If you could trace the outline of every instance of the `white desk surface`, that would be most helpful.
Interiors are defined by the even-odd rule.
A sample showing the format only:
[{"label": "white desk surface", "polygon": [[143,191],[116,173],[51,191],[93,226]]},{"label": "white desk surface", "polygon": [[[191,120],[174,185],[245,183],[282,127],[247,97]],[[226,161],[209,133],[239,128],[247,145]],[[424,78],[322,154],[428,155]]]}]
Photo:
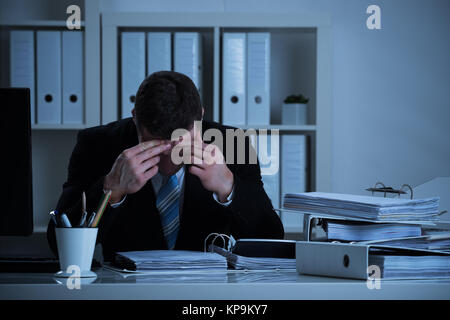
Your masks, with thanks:
[{"label": "white desk surface", "polygon": [[207,300],[278,300],[324,299],[450,299],[450,279],[432,280],[381,280],[381,289],[368,289],[366,281],[299,275],[295,270],[289,271],[233,271],[184,274],[132,275],[125,276],[110,270],[101,268],[92,270],[98,274],[97,280],[89,284],[81,283],[81,288],[69,290],[64,279],[61,285],[52,274],[0,273],[0,299],[112,299]]}]

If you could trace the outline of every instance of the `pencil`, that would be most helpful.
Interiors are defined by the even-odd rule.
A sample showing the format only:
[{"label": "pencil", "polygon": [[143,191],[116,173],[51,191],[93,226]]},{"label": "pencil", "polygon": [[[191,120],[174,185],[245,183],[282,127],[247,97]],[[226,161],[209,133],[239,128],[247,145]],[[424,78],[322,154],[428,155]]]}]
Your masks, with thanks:
[{"label": "pencil", "polygon": [[105,194],[104,194],[97,210],[97,212],[94,220],[91,227],[95,228],[96,227],[97,227],[100,220],[108,202],[111,196],[112,191],[110,190]]}]

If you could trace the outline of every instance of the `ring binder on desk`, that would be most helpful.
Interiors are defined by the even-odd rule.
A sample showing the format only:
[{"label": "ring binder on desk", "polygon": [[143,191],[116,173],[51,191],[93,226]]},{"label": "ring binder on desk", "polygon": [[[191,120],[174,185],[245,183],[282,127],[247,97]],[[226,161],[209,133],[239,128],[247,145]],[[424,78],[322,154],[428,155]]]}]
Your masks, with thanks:
[{"label": "ring binder on desk", "polygon": [[[369,267],[374,266],[378,267],[381,273],[381,278],[398,279],[450,278],[450,252],[442,250],[437,250],[425,249],[419,247],[408,246],[408,241],[414,241],[443,240],[441,239],[434,239],[433,236],[420,237],[406,238],[395,240],[397,245],[391,245],[394,240],[352,243],[331,243],[300,241],[296,243],[296,266],[299,273],[303,274],[360,279],[365,280],[369,278]],[[385,256],[389,258],[404,259],[403,264],[408,265],[408,259],[412,260],[416,259],[420,263],[410,263],[411,266],[399,273],[398,266],[393,268],[387,264],[383,264],[383,259]],[[434,266],[427,265],[432,259]],[[450,235],[447,235],[447,239],[450,239]],[[439,263],[439,267],[435,266]]]},{"label": "ring binder on desk", "polygon": [[[336,207],[335,211],[331,201],[361,201],[368,201],[369,205],[372,205],[373,200],[366,200],[370,197],[361,196],[332,194],[316,192],[311,193],[291,194],[286,195],[284,199],[284,208],[275,210],[281,212],[287,212],[301,214],[303,215],[303,240],[307,241],[311,241],[313,229],[322,219],[342,220],[366,223],[371,223],[414,224],[423,226],[433,229],[449,229],[438,220],[439,216],[447,211],[439,212],[437,206],[433,209],[426,214],[422,215],[415,213],[415,216],[407,212],[390,216],[372,216],[366,212],[366,217],[361,211],[361,216],[358,215],[358,210],[352,212],[349,208],[350,204],[345,204],[344,207]],[[437,200],[437,205],[439,204],[439,198],[419,199],[413,200],[413,191],[410,185],[404,183],[400,189],[395,189],[391,187],[387,187],[381,182],[377,182],[373,188],[365,189],[371,191],[372,195],[376,192],[383,192],[386,198],[387,193],[401,195],[409,193],[411,200],[399,199],[398,202],[406,202],[402,205],[407,206],[409,201],[412,203],[417,203]],[[317,201],[324,201],[328,195],[332,197],[327,201],[325,206],[318,206],[311,203],[316,200],[317,195]],[[373,204],[387,202],[398,201],[394,199],[390,200],[386,199],[386,201],[377,201]],[[296,197],[302,200],[300,207],[296,206]],[[372,197],[374,200],[378,197]],[[412,212],[417,209],[413,209]]]}]

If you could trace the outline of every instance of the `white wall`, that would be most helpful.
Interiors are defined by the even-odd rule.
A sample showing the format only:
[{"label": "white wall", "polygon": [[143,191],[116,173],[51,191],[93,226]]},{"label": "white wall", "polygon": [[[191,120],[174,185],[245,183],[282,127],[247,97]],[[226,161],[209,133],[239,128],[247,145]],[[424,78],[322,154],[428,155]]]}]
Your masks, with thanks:
[{"label": "white wall", "polygon": [[49,212],[55,208],[59,197],[62,191],[62,186],[67,177],[67,169],[71,153],[75,145],[77,131],[73,130],[33,130],[32,135],[32,147],[33,187],[34,231],[37,232],[45,231],[49,220]]},{"label": "white wall", "polygon": [[[408,183],[414,186],[438,176],[450,176],[450,149],[448,141],[450,134],[450,103],[448,97],[450,86],[450,42],[448,34],[450,27],[450,0],[392,0],[388,1],[370,0],[276,0],[227,0],[221,1],[207,0],[189,1],[177,0],[135,1],[103,0],[102,11],[170,11],[193,12],[223,11],[232,12],[306,12],[331,14],[333,23],[333,139],[332,190],[338,192],[365,193],[364,189],[380,181],[395,187]],[[371,4],[380,5],[382,30],[367,30],[366,25],[366,9]]]}]

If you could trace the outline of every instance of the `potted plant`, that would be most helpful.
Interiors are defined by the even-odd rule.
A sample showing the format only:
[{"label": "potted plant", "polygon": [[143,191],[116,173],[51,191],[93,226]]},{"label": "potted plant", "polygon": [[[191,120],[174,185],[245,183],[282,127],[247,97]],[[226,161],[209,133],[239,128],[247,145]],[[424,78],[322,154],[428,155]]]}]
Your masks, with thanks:
[{"label": "potted plant", "polygon": [[302,94],[298,95],[291,95],[287,97],[284,101],[282,108],[282,124],[295,125],[303,125],[307,124],[307,104],[310,99]]}]

